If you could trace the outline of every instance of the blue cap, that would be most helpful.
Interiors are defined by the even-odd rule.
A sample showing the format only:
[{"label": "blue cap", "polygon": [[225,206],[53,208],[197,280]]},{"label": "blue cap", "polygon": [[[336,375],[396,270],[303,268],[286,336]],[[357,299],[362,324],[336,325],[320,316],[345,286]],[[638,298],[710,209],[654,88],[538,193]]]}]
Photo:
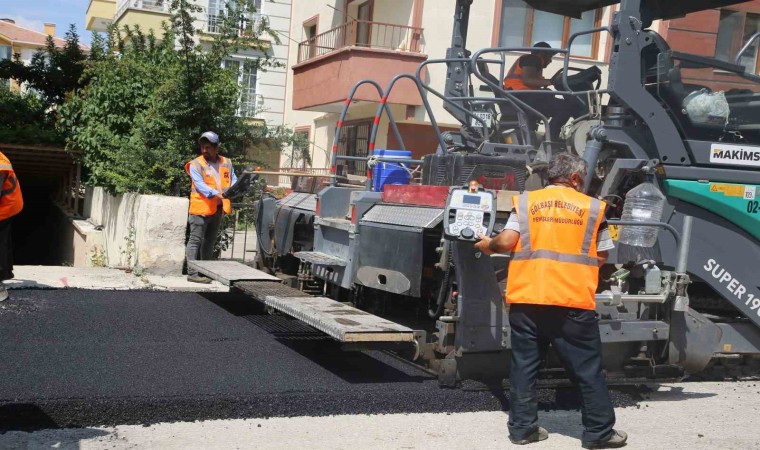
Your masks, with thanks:
[{"label": "blue cap", "polygon": [[209,140],[208,141],[212,144],[219,144],[219,137],[215,132],[211,131],[206,131],[208,132],[205,132],[200,136],[199,141],[203,139]]}]

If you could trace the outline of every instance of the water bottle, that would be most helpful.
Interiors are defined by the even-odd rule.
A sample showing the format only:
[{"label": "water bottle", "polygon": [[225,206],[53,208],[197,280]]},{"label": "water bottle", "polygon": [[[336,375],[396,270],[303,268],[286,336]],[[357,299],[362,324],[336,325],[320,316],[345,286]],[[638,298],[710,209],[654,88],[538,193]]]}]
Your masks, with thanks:
[{"label": "water bottle", "polygon": [[[628,192],[624,204],[624,208],[621,220],[626,221],[643,221],[660,222],[666,198],[654,183],[646,182],[637,186]],[[626,225],[621,227],[619,239],[619,243],[639,247],[654,247],[660,228],[648,226],[630,226]]]}]

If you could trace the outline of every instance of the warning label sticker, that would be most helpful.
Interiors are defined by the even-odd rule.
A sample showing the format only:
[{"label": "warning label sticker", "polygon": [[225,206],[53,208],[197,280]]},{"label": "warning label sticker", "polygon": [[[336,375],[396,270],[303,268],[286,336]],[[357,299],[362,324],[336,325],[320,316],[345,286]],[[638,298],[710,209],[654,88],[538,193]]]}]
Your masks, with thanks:
[{"label": "warning label sticker", "polygon": [[710,192],[721,193],[726,196],[735,197],[745,197],[745,185],[722,184],[716,183],[711,183],[710,188]]},{"label": "warning label sticker", "polygon": [[619,235],[620,227],[617,225],[609,225],[608,229],[609,229],[610,238],[614,241],[619,241]]},{"label": "warning label sticker", "polygon": [[710,151],[710,162],[716,164],[751,166],[760,167],[760,147],[752,146],[717,144],[712,144]]}]

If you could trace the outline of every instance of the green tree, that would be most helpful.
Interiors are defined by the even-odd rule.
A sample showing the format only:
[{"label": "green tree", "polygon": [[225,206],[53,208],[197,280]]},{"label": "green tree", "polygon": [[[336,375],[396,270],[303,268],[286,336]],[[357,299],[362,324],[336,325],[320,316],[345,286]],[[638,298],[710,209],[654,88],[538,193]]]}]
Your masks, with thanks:
[{"label": "green tree", "polygon": [[55,128],[54,117],[47,113],[47,106],[44,100],[34,92],[19,93],[11,91],[8,86],[0,83],[0,143],[51,145],[60,145],[64,142],[64,138]]},{"label": "green tree", "polygon": [[91,53],[103,56],[88,64],[83,76],[89,83],[63,106],[59,126],[68,136],[67,146],[81,148],[88,175],[87,183],[102,186],[115,193],[132,192],[183,195],[190,189],[183,165],[197,154],[197,137],[205,130],[216,130],[222,138],[221,152],[237,161],[243,158],[248,148],[271,144],[279,150],[290,142],[293,133],[286,129],[252,125],[246,118],[237,114],[245,98],[238,83],[239,69],[224,69],[222,62],[235,52],[243,51],[252,56],[244,65],[246,70],[264,70],[277,64],[271,56],[269,41],[280,42],[265,20],[257,23],[246,20],[255,9],[252,0],[230,0],[217,33],[209,43],[199,39],[199,31],[194,28],[194,15],[200,8],[184,0],[171,0],[171,22],[165,25],[160,36],[145,32],[138,27],[112,29],[108,39],[93,41]]},{"label": "green tree", "polygon": [[48,36],[45,48],[35,52],[28,66],[17,58],[0,62],[0,79],[13,79],[38,92],[48,106],[55,106],[63,104],[67,95],[83,87],[86,82],[82,77],[86,61],[101,57],[98,53],[87,55],[80,44],[76,27],[72,23],[65,36],[65,43],[63,47],[57,47],[52,37]]}]

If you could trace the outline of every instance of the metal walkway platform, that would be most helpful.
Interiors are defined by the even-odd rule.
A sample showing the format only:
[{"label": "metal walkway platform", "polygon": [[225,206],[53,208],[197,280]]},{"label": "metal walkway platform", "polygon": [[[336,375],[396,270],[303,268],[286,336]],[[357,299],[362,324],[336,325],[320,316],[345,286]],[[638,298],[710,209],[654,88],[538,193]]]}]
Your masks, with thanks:
[{"label": "metal walkway platform", "polygon": [[278,310],[298,319],[344,343],[379,342],[414,342],[413,330],[358,309],[325,297],[297,297],[293,298],[269,297],[266,301],[266,305]]},{"label": "metal walkway platform", "polygon": [[188,261],[188,266],[195,269],[200,273],[224,284],[230,287],[234,282],[243,281],[265,281],[278,282],[282,281],[278,278],[244,264],[234,261]]},{"label": "metal walkway platform", "polygon": [[284,285],[280,279],[235,261],[190,261],[190,266],[197,269],[200,273],[237,289],[273,309],[295,318],[324,333],[342,343],[349,344],[381,344],[410,343],[414,342],[414,333],[411,329],[358,309],[325,297],[313,297],[303,292]]},{"label": "metal walkway platform", "polygon": [[345,260],[325,254],[325,253],[309,251],[302,251],[294,253],[295,257],[301,260],[309,263],[328,266],[345,267],[347,264]]}]

